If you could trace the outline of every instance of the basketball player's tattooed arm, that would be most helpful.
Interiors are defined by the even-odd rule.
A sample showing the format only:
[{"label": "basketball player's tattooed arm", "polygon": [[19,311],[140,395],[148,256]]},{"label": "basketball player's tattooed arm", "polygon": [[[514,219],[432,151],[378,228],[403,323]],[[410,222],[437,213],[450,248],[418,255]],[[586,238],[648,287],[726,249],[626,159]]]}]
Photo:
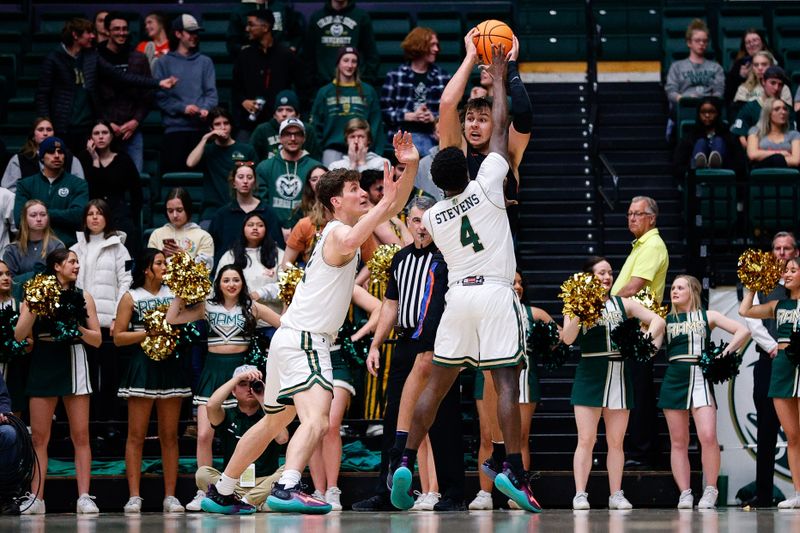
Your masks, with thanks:
[{"label": "basketball player's tattooed arm", "polygon": [[492,45],[492,63],[484,68],[492,78],[493,95],[492,114],[493,127],[489,145],[489,151],[497,153],[508,160],[508,115],[505,80],[507,71],[508,58],[504,46]]}]

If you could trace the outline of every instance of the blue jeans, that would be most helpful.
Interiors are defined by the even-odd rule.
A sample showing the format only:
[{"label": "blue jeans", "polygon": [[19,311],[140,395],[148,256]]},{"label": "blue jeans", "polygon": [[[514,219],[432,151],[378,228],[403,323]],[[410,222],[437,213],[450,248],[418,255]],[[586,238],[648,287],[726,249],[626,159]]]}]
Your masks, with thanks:
[{"label": "blue jeans", "polygon": [[0,471],[8,472],[10,469],[14,468],[14,464],[18,459],[16,454],[15,445],[17,438],[16,430],[13,426],[6,424],[2,424],[0,427]]},{"label": "blue jeans", "polygon": [[718,152],[724,161],[726,154],[726,146],[723,139],[719,136],[715,136],[710,138],[706,137],[699,138],[696,142],[694,146],[690,163],[692,169],[695,169],[695,157],[698,153],[702,153],[708,157],[712,151]]},{"label": "blue jeans", "polygon": [[417,132],[411,132],[412,138],[414,144],[418,150],[421,158],[429,154],[431,148],[436,145],[436,142],[431,134],[427,133]]},{"label": "blue jeans", "polygon": [[132,159],[139,173],[141,173],[143,168],[143,135],[138,128],[133,135],[126,141],[122,142],[121,146]]}]

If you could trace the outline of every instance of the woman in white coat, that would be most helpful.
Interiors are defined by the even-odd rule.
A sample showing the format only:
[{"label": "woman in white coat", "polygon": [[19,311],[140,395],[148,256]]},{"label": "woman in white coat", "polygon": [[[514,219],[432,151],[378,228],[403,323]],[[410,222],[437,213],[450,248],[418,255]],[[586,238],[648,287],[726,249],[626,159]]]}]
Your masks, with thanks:
[{"label": "woman in white coat", "polygon": [[[92,380],[97,389],[92,398],[92,409],[95,419],[102,421],[123,420],[122,404],[117,398],[117,390],[123,369],[120,364],[119,350],[115,349],[111,334],[118,304],[132,280],[130,269],[130,254],[124,245],[126,234],[114,229],[109,205],[103,199],[93,199],[88,202],[84,210],[84,230],[77,233],[78,242],[70,248],[78,255],[80,266],[76,286],[90,293],[94,298],[102,335],[102,343],[100,348],[87,350]],[[107,426],[101,435],[115,436],[116,429]]]}]

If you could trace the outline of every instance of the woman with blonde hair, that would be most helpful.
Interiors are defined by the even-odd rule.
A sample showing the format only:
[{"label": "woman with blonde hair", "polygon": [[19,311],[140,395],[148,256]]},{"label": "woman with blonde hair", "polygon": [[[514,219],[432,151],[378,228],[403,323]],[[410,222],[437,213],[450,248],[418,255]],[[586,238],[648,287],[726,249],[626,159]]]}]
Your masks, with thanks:
[{"label": "woman with blonde hair", "polygon": [[3,253],[3,259],[8,266],[17,285],[21,284],[31,278],[37,270],[41,271],[44,267],[46,258],[53,250],[65,247],[62,241],[58,239],[50,226],[48,211],[46,205],[41,200],[33,199],[25,203],[21,212],[19,233],[16,241],[8,245]]},{"label": "woman with blonde hair", "polygon": [[760,119],[754,127],[750,129],[747,141],[747,155],[754,168],[777,168],[796,167],[800,166],[800,132],[790,128],[790,110],[788,105],[779,98],[766,98],[763,103]]},{"label": "woman with blonde hair", "polygon": [[[734,106],[738,108],[747,102],[760,99],[764,93],[763,86],[763,79],[765,71],[770,67],[778,65],[772,53],[766,50],[763,50],[755,53],[752,57],[752,66],[745,81],[739,85],[733,98]],[[781,93],[781,99],[791,105],[792,100],[790,88],[788,86],[784,86]]]},{"label": "woman with blonde hair", "polygon": [[701,285],[697,278],[687,275],[679,275],[674,280],[670,292],[672,308],[667,320],[666,354],[669,362],[660,391],[658,407],[663,409],[669,430],[670,440],[670,457],[673,476],[681,492],[677,508],[682,509],[691,509],[695,503],[690,486],[690,466],[688,454],[690,413],[694,421],[701,447],[701,458],[705,487],[703,494],[698,503],[698,509],[715,509],[718,495],[717,482],[720,465],[720,452],[716,428],[717,421],[716,412],[717,407],[712,384],[705,378],[699,365],[701,355],[709,349],[712,329],[719,328],[733,336],[721,356],[731,354],[742,348],[749,337],[748,329],[744,324],[727,317],[720,312],[702,309]]}]

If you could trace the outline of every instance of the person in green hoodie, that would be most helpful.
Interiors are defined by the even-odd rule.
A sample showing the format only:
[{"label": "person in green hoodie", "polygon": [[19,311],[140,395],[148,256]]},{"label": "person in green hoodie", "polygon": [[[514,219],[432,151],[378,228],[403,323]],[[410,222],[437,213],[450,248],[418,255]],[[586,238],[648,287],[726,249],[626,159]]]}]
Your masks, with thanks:
[{"label": "person in green hoodie", "polygon": [[360,57],[358,50],[350,45],[339,50],[335,70],[335,76],[332,82],[322,87],[317,93],[311,112],[311,122],[318,135],[323,150],[322,161],[327,166],[345,156],[348,148],[343,133],[350,119],[359,118],[368,122],[375,143],[372,150],[380,156],[384,153],[385,137],[379,95],[371,85],[362,82],[358,72]]},{"label": "person in green hoodie", "polygon": [[313,13],[309,21],[304,52],[314,88],[321,87],[327,83],[336,65],[340,48],[350,46],[358,49],[364,58],[362,76],[368,82],[373,83],[377,82],[380,59],[375,40],[371,19],[367,12],[355,7],[355,0],[326,0],[325,7]]},{"label": "person in green hoodie", "polygon": [[77,242],[75,235],[82,227],[83,219],[82,212],[89,199],[88,185],[86,181],[64,170],[64,141],[57,137],[48,137],[39,145],[39,154],[43,167],[39,173],[18,180],[14,208],[14,221],[19,228],[22,209],[27,201],[34,199],[44,202],[48,210],[51,226],[57,237],[68,247]]},{"label": "person in green hoodie", "polygon": [[[287,89],[278,93],[275,100],[273,116],[270,120],[257,126],[250,138],[250,143],[256,151],[259,160],[264,160],[278,155],[281,148],[280,136],[278,131],[281,123],[288,118],[301,118],[299,114],[300,107],[298,95],[292,90]],[[312,158],[320,160],[322,156],[321,147],[317,139],[314,128],[308,128],[303,146]]]},{"label": "person in green hoodie", "polygon": [[302,121],[296,118],[289,118],[282,122],[279,129],[281,148],[276,156],[261,162],[256,168],[259,196],[263,199],[268,199],[268,203],[277,217],[286,237],[296,221],[295,207],[300,204],[305,177],[313,167],[322,163],[310,157],[304,146],[306,128]]}]

